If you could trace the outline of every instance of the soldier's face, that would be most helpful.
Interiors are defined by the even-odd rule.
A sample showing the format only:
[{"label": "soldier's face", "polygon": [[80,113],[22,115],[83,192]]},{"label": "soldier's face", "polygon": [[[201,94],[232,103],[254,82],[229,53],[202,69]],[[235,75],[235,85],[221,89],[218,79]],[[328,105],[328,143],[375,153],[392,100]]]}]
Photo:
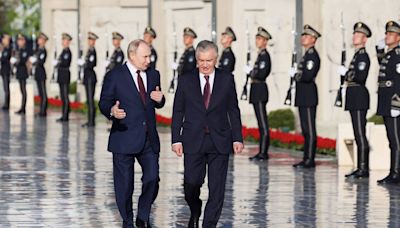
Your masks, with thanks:
[{"label": "soldier's face", "polygon": [[120,47],[121,40],[117,39],[113,39],[112,42],[115,47]]},{"label": "soldier's face", "polygon": [[363,33],[358,32],[354,32],[353,34],[352,41],[354,46],[364,45],[366,43],[367,39],[366,35]]},{"label": "soldier's face", "polygon": [[268,40],[265,38],[261,36],[256,36],[256,46],[258,49],[265,48],[267,44]]},{"label": "soldier's face", "polygon": [[301,36],[301,41],[302,45],[306,47],[311,45],[315,44],[316,40],[317,39],[313,36],[306,34],[305,34]]},{"label": "soldier's face", "polygon": [[147,44],[151,45],[153,41],[154,38],[148,33],[144,33],[143,39]]},{"label": "soldier's face", "polygon": [[38,45],[40,46],[44,46],[46,42],[46,40],[40,37],[38,39]]},{"label": "soldier's face", "polygon": [[142,43],[143,44],[140,44],[136,51],[136,53],[132,52],[129,53],[129,57],[133,65],[139,70],[143,71],[147,69],[150,62],[151,51],[149,47],[146,45]]},{"label": "soldier's face", "polygon": [[393,32],[386,32],[385,41],[386,45],[389,46],[398,45],[400,41],[400,34]]},{"label": "soldier's face", "polygon": [[64,48],[69,47],[70,43],[70,40],[66,39],[63,39],[62,41],[62,45]]},{"label": "soldier's face", "polygon": [[6,36],[5,35],[2,39],[2,42],[4,46],[9,46],[10,42],[10,37]]},{"label": "soldier's face", "polygon": [[200,72],[206,75],[213,73],[217,60],[218,55],[215,51],[214,49],[209,49],[207,50],[198,52],[196,56],[197,64]]},{"label": "soldier's face", "polygon": [[183,37],[184,45],[187,46],[192,45],[194,40],[195,39],[191,36],[185,35]]},{"label": "soldier's face", "polygon": [[88,44],[91,48],[92,47],[95,45],[96,40],[90,39],[88,39]]},{"label": "soldier's face", "polygon": [[17,43],[19,47],[24,47],[26,43],[25,39],[19,39],[18,38]]},{"label": "soldier's face", "polygon": [[221,44],[225,47],[229,46],[231,44],[232,40],[232,39],[229,35],[223,34],[221,37]]}]

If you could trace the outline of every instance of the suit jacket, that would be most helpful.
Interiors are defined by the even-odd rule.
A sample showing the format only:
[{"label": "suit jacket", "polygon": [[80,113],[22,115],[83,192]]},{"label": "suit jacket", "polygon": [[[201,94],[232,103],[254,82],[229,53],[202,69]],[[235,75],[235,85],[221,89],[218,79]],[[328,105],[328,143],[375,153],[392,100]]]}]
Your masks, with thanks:
[{"label": "suit jacket", "polygon": [[172,143],[182,142],[185,153],[198,153],[201,147],[206,128],[208,128],[211,137],[219,153],[224,154],[229,154],[233,150],[232,145],[234,141],[242,142],[242,127],[235,86],[234,79],[231,73],[216,68],[213,88],[208,109],[206,109],[203,100],[201,89],[198,69],[178,79],[178,85],[174,99],[172,123]]},{"label": "suit jacket", "polygon": [[[156,123],[155,108],[162,108],[166,102],[164,96],[160,104],[150,99],[150,93],[155,90],[156,86],[160,86],[160,75],[158,71],[149,68],[146,70],[147,78],[147,88],[146,105],[143,104],[138,90],[126,64],[124,64],[115,68],[106,74],[102,88],[99,104],[99,108],[103,115],[112,120],[113,122],[109,138],[108,151],[115,153],[130,154],[135,154],[141,152],[145,145],[146,135],[148,135],[152,148],[155,153],[159,153],[160,149],[160,142],[156,127]],[[125,118],[121,120],[111,117],[110,113],[117,100],[120,102],[120,108],[125,110],[126,114]]]}]

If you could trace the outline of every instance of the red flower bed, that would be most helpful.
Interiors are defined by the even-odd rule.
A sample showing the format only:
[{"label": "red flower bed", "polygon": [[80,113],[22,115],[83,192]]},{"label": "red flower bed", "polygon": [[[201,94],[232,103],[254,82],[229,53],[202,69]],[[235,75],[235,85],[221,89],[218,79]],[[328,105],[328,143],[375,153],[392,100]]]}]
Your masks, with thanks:
[{"label": "red flower bed", "polygon": [[[304,139],[302,135],[299,134],[282,132],[277,130],[270,130],[270,134],[271,144],[275,146],[294,149],[301,149],[304,143]],[[336,140],[331,139],[327,138],[317,137],[317,148],[319,153],[328,153],[332,154],[335,150],[336,144]],[[259,141],[260,136],[257,128],[248,128],[243,125],[242,132],[243,136],[245,140],[254,141]],[[172,122],[172,119],[161,115],[156,115],[156,119],[157,123],[163,126],[171,126]],[[55,107],[61,107],[62,105],[61,100],[53,98],[49,98],[48,101],[49,105]],[[77,102],[70,102],[70,107],[74,110],[80,110],[84,108],[84,104]],[[35,96],[34,100],[37,105],[40,101],[40,96]]]}]

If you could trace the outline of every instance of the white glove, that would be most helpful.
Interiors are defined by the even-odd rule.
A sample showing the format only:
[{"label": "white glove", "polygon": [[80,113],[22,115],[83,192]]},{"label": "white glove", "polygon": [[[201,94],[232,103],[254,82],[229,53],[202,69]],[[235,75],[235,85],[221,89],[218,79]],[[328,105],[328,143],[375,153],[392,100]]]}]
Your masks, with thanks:
[{"label": "white glove", "polygon": [[17,60],[15,57],[11,57],[10,59],[10,63],[13,64],[14,64],[18,61]]},{"label": "white glove", "polygon": [[345,66],[341,65],[340,65],[337,70],[337,73],[342,76],[344,76],[348,70]]},{"label": "white glove", "polygon": [[294,77],[297,72],[296,68],[292,67],[291,67],[288,72],[288,74],[292,77]]},{"label": "white glove", "polygon": [[85,60],[81,58],[77,60],[78,67],[79,66],[83,66],[85,64]]},{"label": "white glove", "polygon": [[58,60],[54,59],[52,61],[52,65],[55,66],[58,64]]},{"label": "white glove", "polygon": [[383,39],[378,40],[377,44],[376,45],[378,49],[385,49],[386,45],[384,37]]},{"label": "white glove", "polygon": [[245,65],[243,69],[243,72],[247,74],[249,74],[252,70],[253,68],[249,65]]},{"label": "white glove", "polygon": [[346,95],[346,91],[347,87],[345,86],[343,86],[341,92],[342,98],[345,98]]},{"label": "white glove", "polygon": [[103,65],[104,67],[108,67],[110,63],[110,61],[108,60],[104,60]]},{"label": "white glove", "polygon": [[173,70],[177,70],[179,65],[177,64],[179,63],[173,62],[172,61],[171,68]]},{"label": "white glove", "polygon": [[391,109],[391,117],[398,117],[400,114],[400,110],[395,109]]},{"label": "white glove", "polygon": [[29,61],[33,64],[37,62],[37,58],[35,56],[31,56],[29,59]]}]

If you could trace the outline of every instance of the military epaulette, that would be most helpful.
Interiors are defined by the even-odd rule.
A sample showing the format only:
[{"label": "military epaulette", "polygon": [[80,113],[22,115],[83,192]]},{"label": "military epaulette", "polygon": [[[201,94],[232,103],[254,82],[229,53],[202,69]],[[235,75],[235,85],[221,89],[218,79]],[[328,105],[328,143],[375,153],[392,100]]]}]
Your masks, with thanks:
[{"label": "military epaulette", "polygon": [[400,55],[400,47],[397,47],[395,50],[396,54],[399,55]]},{"label": "military epaulette", "polygon": [[310,48],[309,48],[307,52],[310,54],[313,54],[314,52],[314,48],[312,47]]}]

